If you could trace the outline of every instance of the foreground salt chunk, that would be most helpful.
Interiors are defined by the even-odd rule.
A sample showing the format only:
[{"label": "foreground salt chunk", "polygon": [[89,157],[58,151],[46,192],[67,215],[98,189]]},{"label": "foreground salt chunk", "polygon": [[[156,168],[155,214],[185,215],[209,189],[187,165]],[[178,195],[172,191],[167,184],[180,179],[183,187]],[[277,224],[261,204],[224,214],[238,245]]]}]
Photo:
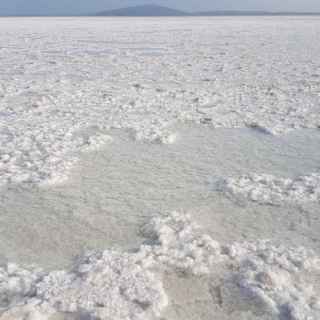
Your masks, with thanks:
[{"label": "foreground salt chunk", "polygon": [[287,249],[273,246],[267,242],[260,242],[255,247],[249,246],[246,254],[241,257],[238,271],[233,278],[239,286],[243,294],[251,299],[267,312],[282,319],[295,320],[318,319],[320,315],[320,310],[318,307],[320,301],[317,293],[312,285],[313,281],[312,275],[320,272],[320,260],[309,252],[303,248],[291,249]]},{"label": "foreground salt chunk", "polygon": [[143,263],[153,266],[161,264],[173,268],[177,268],[181,270],[188,271],[194,274],[206,274],[210,272],[211,266],[225,258],[221,253],[221,248],[220,244],[201,232],[199,226],[193,222],[190,215],[184,215],[174,211],[172,214],[164,217],[155,218],[147,225],[143,229],[144,234],[154,240],[151,245],[142,245],[139,252],[143,257]]},{"label": "foreground salt chunk", "polygon": [[36,293],[36,287],[37,283],[41,280],[44,274],[42,270],[38,268],[31,268],[28,270],[21,268],[15,264],[9,263],[3,268],[0,267],[0,310],[3,308],[7,308],[15,304],[23,302],[25,297],[32,296]]},{"label": "foreground salt chunk", "polygon": [[[33,320],[40,319],[48,319],[55,313],[87,314],[89,319],[97,319],[132,320],[159,315],[161,311],[167,304],[167,299],[162,287],[162,284],[152,272],[140,266],[134,254],[119,253],[111,251],[106,251],[101,253],[93,253],[84,257],[72,271],[56,271],[48,273],[40,281],[36,282],[32,273],[29,278],[33,292],[17,285],[15,289],[15,296],[9,294],[12,290],[9,285],[14,278],[7,274],[7,290],[3,289],[7,294],[7,300],[12,308],[3,314],[1,319],[10,319],[10,317]],[[17,294],[21,300],[17,303],[15,298]]]}]

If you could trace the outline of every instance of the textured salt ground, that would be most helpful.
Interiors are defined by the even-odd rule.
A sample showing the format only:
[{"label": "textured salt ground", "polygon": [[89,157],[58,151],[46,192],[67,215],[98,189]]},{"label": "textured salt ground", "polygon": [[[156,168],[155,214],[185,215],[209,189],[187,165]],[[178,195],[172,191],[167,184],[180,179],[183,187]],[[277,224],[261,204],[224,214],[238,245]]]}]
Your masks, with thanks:
[{"label": "textured salt ground", "polygon": [[174,140],[168,128],[172,125],[190,120],[196,123],[210,123],[213,127],[234,128],[254,127],[258,130],[278,135],[300,128],[320,128],[320,58],[319,54],[320,34],[320,19],[312,17],[253,17],[191,18],[185,19],[155,18],[147,19],[85,18],[1,18],[0,26],[0,186],[13,183],[55,183],[67,178],[71,167],[75,165],[82,150],[98,148],[110,140],[105,134],[111,128],[131,129],[136,140],[168,142]]},{"label": "textured salt ground", "polygon": [[185,125],[171,129],[179,135],[174,145],[153,144],[133,141],[131,134],[121,130],[110,131],[113,141],[102,150],[82,155],[81,165],[73,170],[68,183],[49,187],[25,186],[11,186],[1,192],[0,250],[5,259],[22,263],[37,263],[44,267],[55,268],[68,265],[74,256],[81,254],[84,250],[94,248],[104,249],[113,247],[128,248],[136,247],[142,240],[139,231],[140,226],[157,213],[175,210],[190,211],[212,237],[224,243],[243,240],[271,239],[287,245],[303,245],[319,252],[319,203],[307,203],[299,205],[288,203],[280,207],[262,205],[243,199],[228,197],[216,189],[216,181],[222,178],[237,176],[251,172],[261,172],[287,177],[319,171],[320,135],[318,131],[310,130],[300,130],[281,137],[275,137],[250,129],[214,129],[204,126]]},{"label": "textured salt ground", "polygon": [[[255,174],[259,176],[270,174],[275,182],[319,172],[319,131],[298,129],[319,127],[319,18],[281,18],[262,19],[167,19],[165,24],[159,19],[142,20],[110,19],[47,19],[45,25],[41,19],[2,19],[0,31],[0,172],[1,196],[0,245],[1,259],[27,264],[36,262],[47,269],[58,269],[69,265],[74,256],[89,248],[117,248],[121,251],[138,246],[144,240],[139,231],[142,224],[160,212],[183,209],[192,213],[192,220],[205,226],[205,232],[222,243],[269,238],[288,247],[302,245],[316,250],[319,256],[319,203],[311,200],[309,189],[301,194],[307,201],[284,201],[276,205],[257,201],[241,189],[234,197],[220,187],[220,181]],[[204,277],[185,276],[175,272],[164,275],[163,283],[172,303],[167,311],[169,319],[261,319],[265,316],[258,310],[249,310],[250,301],[240,301],[237,293],[231,297],[228,290],[220,290],[220,278],[224,271],[217,268],[209,281]],[[280,320],[293,318],[285,305],[287,293],[294,300],[296,281],[292,278],[283,288],[281,284],[266,288],[275,304],[275,309],[284,309]],[[250,265],[243,265],[239,280],[253,294],[264,282],[253,278],[255,272]],[[304,319],[309,312],[302,302],[311,300],[307,289],[299,287],[297,305],[302,313],[293,319]],[[135,292],[123,301],[123,311],[128,313],[147,305],[136,302]],[[172,125],[190,120],[203,126],[179,128]],[[252,127],[253,130],[212,130],[204,125],[227,128]],[[141,287],[130,272],[125,272],[136,290]],[[69,177],[61,186],[36,186],[50,182],[60,182]],[[161,288],[151,280],[145,291]],[[121,131],[110,132],[110,128],[130,129],[129,136]],[[248,187],[259,191],[262,187],[249,181]],[[100,287],[92,288],[83,282],[84,287],[95,293]],[[183,240],[178,254],[185,258]],[[318,279],[306,279],[305,283],[319,284]],[[67,293],[66,308],[74,297]],[[173,143],[176,134],[176,144],[164,146],[156,143]],[[120,260],[126,265],[125,254],[120,254]],[[278,320],[278,314],[264,317]],[[280,299],[273,295],[280,290]],[[150,303],[157,308],[158,300]],[[107,262],[102,264],[103,268],[110,267]],[[269,301],[268,293],[262,300]],[[156,144],[138,142],[148,141]]]}]

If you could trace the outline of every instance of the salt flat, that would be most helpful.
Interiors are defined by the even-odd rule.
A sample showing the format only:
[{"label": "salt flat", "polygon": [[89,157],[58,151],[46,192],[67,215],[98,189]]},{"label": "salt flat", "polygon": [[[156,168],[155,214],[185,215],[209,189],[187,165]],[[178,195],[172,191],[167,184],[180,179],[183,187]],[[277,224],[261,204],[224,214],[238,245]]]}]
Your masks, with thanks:
[{"label": "salt flat", "polygon": [[320,55],[320,19],[316,17],[250,17],[220,18],[0,18],[0,255],[3,262],[0,268],[0,319],[204,319],[318,319],[320,315],[320,218]]}]

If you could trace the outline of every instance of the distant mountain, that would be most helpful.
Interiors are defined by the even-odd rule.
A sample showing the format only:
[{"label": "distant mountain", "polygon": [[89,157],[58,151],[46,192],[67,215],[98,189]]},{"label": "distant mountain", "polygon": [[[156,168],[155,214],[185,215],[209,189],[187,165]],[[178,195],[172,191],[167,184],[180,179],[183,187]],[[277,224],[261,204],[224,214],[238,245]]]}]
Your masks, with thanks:
[{"label": "distant mountain", "polygon": [[178,10],[162,6],[154,5],[142,5],[140,6],[136,6],[123,8],[119,9],[104,11],[100,12],[95,15],[100,16],[138,16],[136,17],[143,16],[155,16],[153,17],[160,16],[187,16],[191,14]]}]

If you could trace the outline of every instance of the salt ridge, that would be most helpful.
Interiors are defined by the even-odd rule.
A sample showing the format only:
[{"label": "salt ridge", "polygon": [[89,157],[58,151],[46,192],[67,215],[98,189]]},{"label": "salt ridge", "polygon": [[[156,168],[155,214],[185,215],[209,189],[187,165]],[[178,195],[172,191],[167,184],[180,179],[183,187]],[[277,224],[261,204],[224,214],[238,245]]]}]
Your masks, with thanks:
[{"label": "salt ridge", "polygon": [[317,172],[312,174],[298,177],[294,179],[282,178],[267,174],[252,174],[246,175],[236,178],[228,178],[219,183],[219,186],[222,191],[229,193],[233,196],[242,196],[252,201],[257,202],[262,204],[277,205],[288,202],[302,203],[305,202],[320,202],[320,176]]}]

